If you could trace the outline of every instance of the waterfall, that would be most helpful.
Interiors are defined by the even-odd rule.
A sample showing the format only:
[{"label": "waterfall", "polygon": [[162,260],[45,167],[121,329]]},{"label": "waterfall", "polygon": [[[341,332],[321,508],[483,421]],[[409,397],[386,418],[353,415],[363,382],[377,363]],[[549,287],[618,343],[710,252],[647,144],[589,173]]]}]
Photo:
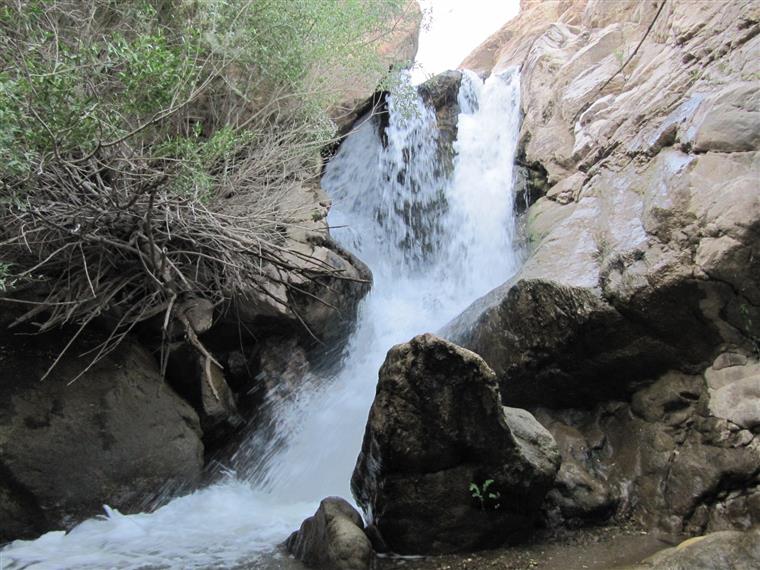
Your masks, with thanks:
[{"label": "waterfall", "polygon": [[332,378],[313,378],[297,400],[278,412],[277,425],[286,444],[262,451],[254,438],[242,454],[252,456],[257,448],[267,460],[247,477],[235,473],[208,488],[176,499],[154,512],[126,516],[106,508],[106,515],[84,522],[69,533],[51,532],[33,541],[16,541],[1,552],[4,569],[165,568],[266,568],[277,546],[315,510],[320,499],[331,494],[350,498],[349,481],[357,457],[380,366],[389,347],[420,333],[438,330],[480,296],[507,280],[518,268],[514,244],[512,172],[519,128],[519,74],[514,70],[482,80],[465,71],[458,97],[460,111],[452,173],[441,172],[437,165],[438,139],[434,112],[418,98],[392,95],[388,99],[389,119],[384,147],[374,119],[365,120],[346,140],[328,166],[321,183],[334,202],[328,219],[336,239],[369,265],[374,275],[374,287],[360,307],[357,324],[337,373]]}]

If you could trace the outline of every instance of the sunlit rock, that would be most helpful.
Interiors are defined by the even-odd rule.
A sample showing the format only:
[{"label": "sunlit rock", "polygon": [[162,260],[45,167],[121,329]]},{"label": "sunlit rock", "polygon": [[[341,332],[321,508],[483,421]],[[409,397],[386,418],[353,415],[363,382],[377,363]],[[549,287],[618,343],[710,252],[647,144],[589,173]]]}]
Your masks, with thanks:
[{"label": "sunlit rock", "polygon": [[443,331],[447,337],[480,354],[498,375],[506,403],[531,409],[558,439],[564,464],[546,506],[561,525],[572,520],[602,520],[614,513],[683,533],[748,527],[759,522],[757,470],[758,382],[750,366],[760,347],[760,191],[757,52],[760,35],[760,13],[754,2],[703,3],[698,11],[689,0],[660,3],[571,0],[560,2],[521,2],[521,14],[481,45],[462,65],[488,74],[520,64],[523,111],[519,157],[546,178],[525,216],[526,261],[514,278],[481,298]]},{"label": "sunlit rock", "polygon": [[721,568],[736,570],[751,570],[760,566],[760,529],[755,529],[746,532],[728,531],[717,532],[689,539],[674,547],[663,550],[648,558],[638,565],[633,566],[628,570],[646,570],[650,569],[665,570],[715,570]]}]

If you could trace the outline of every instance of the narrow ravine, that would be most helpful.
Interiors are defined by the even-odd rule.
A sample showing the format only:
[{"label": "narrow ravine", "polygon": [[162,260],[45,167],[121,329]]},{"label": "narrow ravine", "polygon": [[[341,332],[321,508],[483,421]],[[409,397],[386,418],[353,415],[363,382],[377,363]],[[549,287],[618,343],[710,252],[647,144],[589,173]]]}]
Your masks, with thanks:
[{"label": "narrow ravine", "polygon": [[459,93],[460,110],[453,173],[441,176],[436,165],[438,136],[434,112],[415,97],[390,96],[386,147],[382,144],[374,119],[365,120],[345,142],[328,166],[321,185],[334,201],[329,219],[335,238],[369,265],[374,275],[374,287],[361,306],[357,324],[337,374],[328,378],[311,378],[296,400],[275,411],[275,435],[267,434],[269,450],[254,433],[238,454],[264,463],[252,470],[240,470],[208,488],[177,499],[152,513],[125,516],[108,509],[106,516],[83,523],[69,533],[51,532],[34,541],[16,541],[2,552],[5,568],[63,569],[68,568],[208,568],[255,564],[258,556],[271,560],[271,552],[313,511],[320,499],[331,494],[350,498],[349,479],[355,463],[380,366],[389,347],[416,334],[439,329],[478,297],[506,280],[516,270],[518,258],[513,244],[512,171],[520,121],[518,73],[512,71],[483,80],[465,71]]}]

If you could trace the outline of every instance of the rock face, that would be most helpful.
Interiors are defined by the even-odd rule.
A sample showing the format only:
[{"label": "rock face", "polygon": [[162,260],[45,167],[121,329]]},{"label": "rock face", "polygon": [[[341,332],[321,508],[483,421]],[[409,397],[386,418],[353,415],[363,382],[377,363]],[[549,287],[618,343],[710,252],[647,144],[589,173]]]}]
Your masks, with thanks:
[{"label": "rock face", "polygon": [[69,384],[91,361],[75,356],[97,345],[88,341],[75,343],[44,382],[39,379],[62,349],[64,342],[51,343],[48,336],[4,337],[0,352],[3,381],[0,385],[0,524],[0,542],[19,537],[31,538],[47,530],[68,527],[85,518],[101,512],[103,503],[127,512],[143,508],[162,491],[195,485],[200,478],[203,451],[198,418],[194,411],[161,380],[152,357],[142,349],[128,341],[75,381]]},{"label": "rock face", "polygon": [[[278,201],[276,207],[286,212],[290,223],[283,230],[282,254],[287,263],[299,270],[286,272],[266,263],[262,264],[262,281],[265,290],[252,286],[246,295],[239,296],[228,305],[220,307],[209,336],[237,337],[245,344],[254,338],[276,335],[289,335],[301,337],[305,344],[313,344],[317,341],[327,344],[337,344],[345,339],[353,323],[358,304],[371,287],[371,273],[365,264],[331,239],[326,219],[330,204],[329,197],[317,186],[296,186]],[[225,212],[239,216],[246,216],[249,197],[243,195],[230,197]]]},{"label": "rock face", "polygon": [[286,547],[289,552],[308,566],[318,569],[343,570],[369,570],[374,552],[369,540],[365,534],[361,515],[345,500],[337,497],[330,497],[322,500],[316,514],[304,521],[299,530],[293,533],[286,542]]},{"label": "rock face", "polygon": [[717,532],[704,536],[690,539],[680,544],[676,547],[664,550],[643,561],[640,565],[628,569],[631,570],[644,570],[649,569],[670,570],[752,570],[760,567],[760,528],[745,532],[729,531]]},{"label": "rock face", "polygon": [[585,409],[536,409],[536,417],[554,434],[562,453],[563,463],[554,489],[549,493],[545,507],[551,520],[564,523],[602,520],[617,512],[628,514],[645,523],[657,523],[668,531],[698,534],[734,528],[746,529],[760,522],[760,445],[754,433],[724,417],[733,413],[717,411],[712,401],[714,393],[707,385],[717,375],[730,379],[726,386],[741,386],[753,378],[757,363],[715,369],[728,359],[722,354],[703,376],[669,371],[652,384],[637,391],[629,402],[611,401]]},{"label": "rock face", "polygon": [[760,8],[750,0],[698,4],[685,0],[658,2],[583,0],[551,0],[544,2],[523,1],[521,14],[476,50],[463,65],[487,73],[520,65],[524,120],[521,132],[522,162],[531,172],[523,176],[530,207],[525,216],[528,249],[525,265],[512,280],[482,298],[447,328],[446,336],[481,355],[499,377],[505,404],[529,408],[554,434],[562,449],[563,467],[545,508],[560,520],[598,520],[613,514],[632,514],[643,521],[691,533],[747,527],[758,522],[758,388],[755,361],[760,345],[760,72],[755,55],[760,47]]},{"label": "rock face", "polygon": [[376,397],[371,409],[361,452],[352,479],[352,491],[389,550],[404,554],[441,553],[488,547],[513,540],[529,529],[537,510],[559,467],[559,457],[553,437],[526,411],[503,407],[494,373],[477,355],[427,333],[391,349],[380,371]]}]

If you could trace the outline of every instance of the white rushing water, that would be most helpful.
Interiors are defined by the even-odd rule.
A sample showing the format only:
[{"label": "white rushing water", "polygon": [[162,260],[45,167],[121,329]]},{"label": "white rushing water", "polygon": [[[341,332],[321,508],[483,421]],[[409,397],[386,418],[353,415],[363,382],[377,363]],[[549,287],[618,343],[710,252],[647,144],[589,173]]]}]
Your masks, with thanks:
[{"label": "white rushing water", "polygon": [[320,499],[331,494],[350,498],[349,481],[357,457],[380,366],[389,348],[415,335],[438,330],[476,298],[505,281],[518,267],[513,245],[512,172],[519,125],[519,76],[515,71],[483,81],[467,72],[460,87],[458,129],[453,173],[448,177],[438,173],[436,115],[419,101],[390,96],[386,148],[382,146],[375,122],[368,119],[346,140],[328,166],[322,184],[334,201],[329,219],[335,238],[369,265],[374,275],[373,289],[361,304],[355,332],[349,341],[343,361],[332,378],[312,378],[312,386],[278,413],[276,424],[282,437],[266,437],[286,444],[262,451],[255,435],[240,454],[255,457],[258,450],[268,458],[263,467],[248,473],[242,471],[205,489],[177,499],[152,513],[125,516],[113,511],[76,527],[68,534],[53,531],[34,541],[16,541],[1,552],[3,569],[168,568],[261,568],[274,563],[270,553],[315,510]]}]

